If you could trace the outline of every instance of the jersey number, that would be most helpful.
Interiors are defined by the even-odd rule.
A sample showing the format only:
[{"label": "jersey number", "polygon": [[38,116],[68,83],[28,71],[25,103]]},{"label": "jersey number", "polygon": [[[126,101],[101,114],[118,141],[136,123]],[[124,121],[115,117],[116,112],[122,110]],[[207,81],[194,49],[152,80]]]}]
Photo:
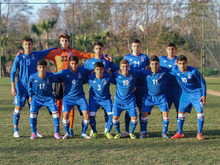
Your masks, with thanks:
[{"label": "jersey number", "polygon": [[64,61],[68,61],[68,56],[61,56],[61,61],[63,62]]},{"label": "jersey number", "polygon": [[129,81],[127,80],[123,80],[123,86],[128,86],[129,85]]},{"label": "jersey number", "polygon": [[134,62],[134,67],[139,67],[140,64],[139,61],[134,61],[133,64]]},{"label": "jersey number", "polygon": [[101,89],[101,85],[97,85],[98,89],[96,90],[100,91]]},{"label": "jersey number", "polygon": [[45,85],[46,84],[39,84],[39,88],[42,89],[44,89]]},{"label": "jersey number", "polygon": [[152,82],[153,80],[153,85],[157,85],[158,83],[158,79],[153,79]]},{"label": "jersey number", "polygon": [[187,79],[182,77],[182,79],[181,77],[182,82],[187,83]]}]

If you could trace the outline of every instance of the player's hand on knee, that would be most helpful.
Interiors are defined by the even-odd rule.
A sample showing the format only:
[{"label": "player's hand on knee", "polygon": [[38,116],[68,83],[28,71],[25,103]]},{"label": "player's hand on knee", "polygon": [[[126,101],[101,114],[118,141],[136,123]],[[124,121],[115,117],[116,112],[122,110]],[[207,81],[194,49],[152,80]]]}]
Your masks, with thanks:
[{"label": "player's hand on knee", "polygon": [[11,90],[11,94],[14,96],[16,96],[17,91],[16,88],[12,88]]}]

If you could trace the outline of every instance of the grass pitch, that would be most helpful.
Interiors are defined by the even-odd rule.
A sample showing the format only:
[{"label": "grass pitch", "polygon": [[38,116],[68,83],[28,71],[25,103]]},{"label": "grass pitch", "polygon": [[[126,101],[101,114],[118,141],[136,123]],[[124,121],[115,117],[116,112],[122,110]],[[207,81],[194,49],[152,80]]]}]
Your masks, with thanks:
[{"label": "grass pitch", "polygon": [[[206,140],[202,141],[196,140],[197,125],[196,118],[196,111],[193,109],[191,114],[186,114],[186,120],[184,126],[184,130],[185,138],[174,140],[161,138],[162,126],[162,116],[158,108],[155,107],[148,119],[148,130],[150,137],[146,139],[140,139],[132,140],[129,138],[114,140],[109,140],[104,137],[104,123],[103,110],[99,110],[97,116],[97,129],[99,134],[99,138],[90,140],[80,138],[81,125],[82,117],[76,112],[74,127],[75,138],[71,138],[67,140],[57,140],[53,138],[53,133],[54,129],[52,119],[46,108],[42,108],[39,112],[38,119],[38,131],[44,135],[43,139],[30,140],[31,131],[29,124],[29,114],[27,106],[22,110],[19,126],[19,131],[22,138],[13,138],[13,123],[12,119],[13,115],[13,97],[10,93],[10,78],[0,78],[0,85],[0,164],[182,164],[220,164],[220,117],[220,113],[219,109],[220,105],[220,97],[208,95],[204,113],[205,119],[204,129],[203,134]],[[176,134],[176,113],[173,107],[170,111],[170,122],[169,131],[171,135]],[[121,127],[121,132],[124,132],[124,113],[120,117]],[[88,84],[84,90],[88,99]],[[139,132],[139,124],[134,132],[137,136]],[[64,135],[64,130],[61,122],[61,135]],[[114,95],[115,86],[112,86],[111,93]],[[208,79],[209,83],[217,81]],[[115,134],[115,130],[113,127],[112,134]],[[209,88],[213,85],[208,85]],[[90,128],[87,131],[89,134]]]}]

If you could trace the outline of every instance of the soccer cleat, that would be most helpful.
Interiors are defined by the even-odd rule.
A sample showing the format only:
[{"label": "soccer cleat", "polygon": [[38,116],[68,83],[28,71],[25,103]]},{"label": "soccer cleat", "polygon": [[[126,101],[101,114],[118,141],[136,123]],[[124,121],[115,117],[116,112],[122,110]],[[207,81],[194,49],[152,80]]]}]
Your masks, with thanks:
[{"label": "soccer cleat", "polygon": [[40,134],[37,130],[36,133],[37,137],[42,138],[43,136],[44,135]]},{"label": "soccer cleat", "polygon": [[62,138],[59,133],[55,133],[54,136],[55,138],[59,140],[62,139]]},{"label": "soccer cleat", "polygon": [[136,139],[136,136],[134,134],[130,133],[130,138],[132,139]]},{"label": "soccer cleat", "polygon": [[71,128],[69,129],[70,135],[70,137],[74,137],[74,135],[73,128]]},{"label": "soccer cleat", "polygon": [[122,138],[127,137],[131,136],[130,135],[129,132],[126,131],[122,134],[121,135]]},{"label": "soccer cleat", "polygon": [[200,133],[197,135],[197,139],[200,140],[204,140],[204,136],[203,138],[202,133]]},{"label": "soccer cleat", "polygon": [[120,138],[122,134],[121,133],[117,133],[114,137],[114,139],[119,139]]},{"label": "soccer cleat", "polygon": [[91,137],[93,134],[93,130],[91,128],[90,135]]},{"label": "soccer cleat", "polygon": [[163,133],[161,136],[168,139],[171,137],[166,133]]},{"label": "soccer cleat", "polygon": [[18,131],[14,132],[14,137],[18,137],[16,138],[20,137],[20,135]]},{"label": "soccer cleat", "polygon": [[98,134],[97,133],[93,133],[92,136],[92,138],[97,138],[98,136]]},{"label": "soccer cleat", "polygon": [[141,133],[140,136],[140,138],[148,138],[149,137],[148,133]]},{"label": "soccer cleat", "polygon": [[84,133],[80,135],[82,136],[81,137],[86,139],[90,139],[92,138],[85,133]]},{"label": "soccer cleat", "polygon": [[36,139],[37,137],[37,133],[32,133],[31,137],[29,138],[32,140]]},{"label": "soccer cleat", "polygon": [[68,139],[70,136],[67,132],[62,138],[64,140]]},{"label": "soccer cleat", "polygon": [[112,137],[111,133],[106,133],[106,135],[105,136],[109,139],[113,139],[113,135]]},{"label": "soccer cleat", "polygon": [[171,139],[176,139],[185,137],[184,136],[184,135],[177,132],[174,136],[171,137]]}]

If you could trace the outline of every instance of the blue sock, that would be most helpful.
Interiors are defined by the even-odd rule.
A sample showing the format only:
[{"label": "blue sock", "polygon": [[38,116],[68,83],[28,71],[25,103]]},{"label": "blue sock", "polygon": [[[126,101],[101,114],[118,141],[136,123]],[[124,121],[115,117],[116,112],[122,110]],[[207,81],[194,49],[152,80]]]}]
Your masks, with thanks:
[{"label": "blue sock", "polygon": [[90,116],[90,124],[92,129],[94,133],[97,133],[96,127],[96,123],[95,116]]},{"label": "blue sock", "polygon": [[178,133],[183,134],[183,126],[185,119],[185,114],[178,114],[177,125],[177,127]]},{"label": "blue sock", "polygon": [[108,125],[106,133],[110,133],[110,132],[112,128],[113,122],[112,124],[112,119],[113,115],[111,114],[112,115],[108,115]]},{"label": "blue sock", "polygon": [[131,133],[132,133],[132,135],[137,125],[137,121],[139,120],[131,120],[130,126],[131,126],[130,134]]},{"label": "blue sock", "polygon": [[109,128],[108,127],[108,114],[106,113],[104,113],[105,123],[105,129]]},{"label": "blue sock", "polygon": [[59,124],[60,126],[59,115],[58,118],[53,117],[53,121],[55,130],[55,133],[59,133],[60,128]]},{"label": "blue sock", "polygon": [[169,120],[169,116],[168,118],[164,118],[163,116],[163,134],[168,132]]},{"label": "blue sock", "polygon": [[63,119],[63,123],[64,129],[67,134],[70,134],[69,129],[70,124],[70,120],[69,119],[67,120]]},{"label": "blue sock", "polygon": [[120,130],[120,124],[119,120],[113,120],[113,124],[115,128],[117,133],[121,133]]},{"label": "blue sock", "polygon": [[143,130],[139,133],[147,133],[147,126],[148,122],[147,117],[143,118],[145,117],[141,117],[141,130]]},{"label": "blue sock", "polygon": [[30,113],[30,125],[32,133],[36,133],[37,129],[36,130],[37,122],[37,114],[35,113]]},{"label": "blue sock", "polygon": [[129,127],[131,118],[130,117],[128,112],[126,110],[125,117],[125,131],[128,132],[129,132]]},{"label": "blue sock", "polygon": [[18,131],[18,127],[20,116],[20,111],[16,109],[14,111],[13,117],[14,131],[14,132]]},{"label": "blue sock", "polygon": [[141,118],[142,116],[142,112],[139,112],[139,116],[140,128],[140,132],[143,132],[142,127],[142,122]]},{"label": "blue sock", "polygon": [[204,122],[204,117],[203,113],[198,113],[197,116],[198,130],[197,134],[202,133],[203,126]]},{"label": "blue sock", "polygon": [[90,120],[87,120],[83,119],[82,122],[82,130],[81,134],[87,133],[86,132],[86,131],[90,122]]}]

